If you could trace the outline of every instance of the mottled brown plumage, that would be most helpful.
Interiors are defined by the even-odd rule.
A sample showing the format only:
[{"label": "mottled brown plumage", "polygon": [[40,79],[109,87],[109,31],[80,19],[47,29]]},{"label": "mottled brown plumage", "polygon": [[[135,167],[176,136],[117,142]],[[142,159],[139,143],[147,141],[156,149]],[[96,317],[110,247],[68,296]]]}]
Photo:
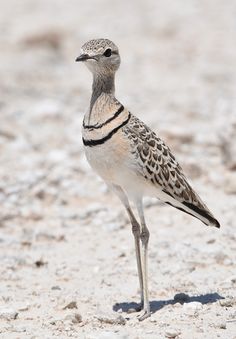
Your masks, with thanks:
[{"label": "mottled brown plumage", "polygon": [[136,117],[132,115],[128,124],[123,127],[123,133],[131,141],[131,151],[137,162],[137,173],[142,176],[147,180],[177,201],[181,203],[187,203],[190,210],[192,206],[193,211],[201,213],[206,217],[208,216],[211,223],[215,223],[215,226],[218,226],[217,222],[207,207],[203,202],[199,196],[193,189],[188,182],[181,167],[171,152],[168,146],[148,127],[140,120]]},{"label": "mottled brown plumage", "polygon": [[[142,320],[151,315],[148,294],[147,259],[149,232],[144,217],[142,199],[147,195],[156,197],[173,206],[199,219],[205,224],[218,227],[220,226],[209,210],[189,184],[180,166],[168,147],[154,132],[141,121],[129,112],[115,97],[114,75],[120,64],[119,51],[115,44],[107,39],[97,39],[88,42],[82,46],[81,54],[75,61],[83,61],[93,74],[93,81],[92,94],[89,108],[85,115],[82,130],[84,147],[88,161],[94,169],[117,194],[125,207],[129,216],[135,241],[135,247],[141,294],[141,305],[140,309],[144,308],[144,313],[138,319]],[[138,222],[130,206],[129,200],[133,200],[137,208],[140,222]]]}]

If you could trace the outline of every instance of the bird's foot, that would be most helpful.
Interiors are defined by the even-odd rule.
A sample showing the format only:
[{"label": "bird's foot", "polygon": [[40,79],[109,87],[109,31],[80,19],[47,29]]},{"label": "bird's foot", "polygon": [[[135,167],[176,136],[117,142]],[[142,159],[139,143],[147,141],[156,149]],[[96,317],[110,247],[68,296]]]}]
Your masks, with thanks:
[{"label": "bird's foot", "polygon": [[140,315],[138,316],[138,320],[141,321],[142,321],[147,318],[151,316],[151,314],[150,310],[144,310],[144,312]]}]

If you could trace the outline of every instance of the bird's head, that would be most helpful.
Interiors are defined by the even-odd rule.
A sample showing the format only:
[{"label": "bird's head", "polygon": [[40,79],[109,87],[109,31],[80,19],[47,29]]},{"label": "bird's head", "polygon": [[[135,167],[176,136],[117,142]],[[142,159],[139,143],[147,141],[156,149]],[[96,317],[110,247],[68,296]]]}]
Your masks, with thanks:
[{"label": "bird's head", "polygon": [[85,62],[86,65],[92,73],[104,74],[114,74],[119,67],[120,63],[120,58],[118,49],[116,45],[111,41],[107,39],[94,39],[87,42],[83,45],[81,49],[81,53],[76,59],[77,63],[79,61]]}]

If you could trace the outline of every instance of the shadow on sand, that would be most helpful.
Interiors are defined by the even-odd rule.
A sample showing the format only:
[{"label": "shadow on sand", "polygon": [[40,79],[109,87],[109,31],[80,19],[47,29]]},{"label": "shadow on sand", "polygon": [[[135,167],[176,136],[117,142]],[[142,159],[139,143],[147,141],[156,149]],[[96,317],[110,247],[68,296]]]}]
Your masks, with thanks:
[{"label": "shadow on sand", "polygon": [[[158,311],[167,305],[173,305],[177,303],[182,303],[180,304],[195,302],[199,302],[202,304],[209,304],[225,298],[216,293],[210,293],[202,295],[196,296],[188,296],[187,294],[181,293],[180,294],[176,294],[173,299],[156,301],[156,300],[151,301],[150,304],[151,312],[154,313]],[[126,312],[131,309],[138,309],[140,305],[138,303],[132,302],[124,302],[120,303],[116,303],[113,307],[113,311],[117,311],[116,312],[120,309],[124,312]]]}]

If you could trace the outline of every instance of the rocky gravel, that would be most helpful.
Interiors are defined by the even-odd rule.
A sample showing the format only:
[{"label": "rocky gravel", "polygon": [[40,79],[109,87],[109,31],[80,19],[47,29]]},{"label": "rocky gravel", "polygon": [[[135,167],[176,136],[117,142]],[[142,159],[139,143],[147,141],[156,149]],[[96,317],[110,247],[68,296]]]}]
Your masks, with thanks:
[{"label": "rocky gravel", "polygon": [[[66,2],[53,0],[49,1],[11,0],[0,4],[1,53],[0,72],[0,235],[0,338],[22,338],[141,339],[169,338],[186,339],[211,338],[236,339],[236,235],[235,231],[236,191],[236,89],[235,1],[180,1],[176,2],[160,0],[110,2],[106,0],[85,2],[73,0]],[[81,125],[90,95],[91,77],[85,67],[74,62],[83,43],[89,38],[108,37],[120,47],[122,65],[117,76],[117,97],[134,113],[151,126],[168,144],[176,155],[191,182],[222,225],[221,229],[207,228],[197,220],[154,199],[145,198],[145,212],[150,231],[149,272],[152,317],[140,323],[135,312],[130,312],[139,302],[138,281],[132,232],[125,212],[119,201],[89,167],[84,156],[81,141]]]}]

